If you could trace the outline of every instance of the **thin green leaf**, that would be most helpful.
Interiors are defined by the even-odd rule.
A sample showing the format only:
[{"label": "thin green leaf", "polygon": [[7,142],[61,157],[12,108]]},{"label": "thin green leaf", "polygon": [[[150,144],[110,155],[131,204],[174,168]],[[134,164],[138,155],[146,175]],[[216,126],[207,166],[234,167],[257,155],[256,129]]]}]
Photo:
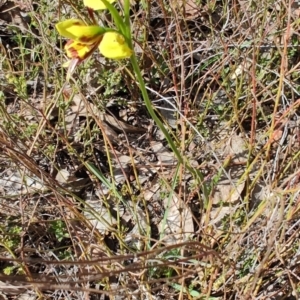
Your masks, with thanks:
[{"label": "thin green leaf", "polygon": [[105,5],[109,11],[113,18],[116,26],[120,32],[128,38],[126,35],[127,33],[126,27],[124,22],[117,9],[110,3],[106,0],[102,0],[102,1]]}]

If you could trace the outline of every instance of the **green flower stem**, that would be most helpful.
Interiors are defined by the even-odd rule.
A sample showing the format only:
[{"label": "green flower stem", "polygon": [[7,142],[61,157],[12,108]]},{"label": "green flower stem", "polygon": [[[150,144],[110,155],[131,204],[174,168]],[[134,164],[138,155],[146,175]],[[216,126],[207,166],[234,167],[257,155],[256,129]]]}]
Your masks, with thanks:
[{"label": "green flower stem", "polygon": [[[137,79],[139,84],[139,87],[141,91],[145,105],[150,115],[156,124],[160,129],[163,133],[170,147],[174,153],[177,158],[179,163],[185,165],[186,167],[191,173],[194,177],[199,179],[201,186],[202,191],[204,195],[204,204],[206,207],[208,201],[209,193],[205,184],[204,183],[204,176],[200,171],[193,168],[187,164],[179,151],[172,138],[167,130],[164,125],[154,111],[152,103],[149,98],[143,78],[141,74],[139,66],[135,54],[131,55],[131,63]],[[132,47],[132,44],[128,46]]]},{"label": "green flower stem", "polygon": [[125,0],[124,3],[124,19],[126,34],[125,34],[128,39],[131,40],[131,36],[130,15],[130,0]]},{"label": "green flower stem", "polygon": [[131,63],[133,67],[135,75],[136,75],[139,85],[144,101],[146,107],[150,115],[156,124],[162,131],[167,139],[168,143],[174,152],[178,160],[181,164],[184,164],[184,161],[180,153],[174,143],[173,140],[169,134],[167,130],[159,118],[156,114],[154,110],[151,102],[148,95],[139,67],[137,61],[136,56],[133,54],[131,58]]}]

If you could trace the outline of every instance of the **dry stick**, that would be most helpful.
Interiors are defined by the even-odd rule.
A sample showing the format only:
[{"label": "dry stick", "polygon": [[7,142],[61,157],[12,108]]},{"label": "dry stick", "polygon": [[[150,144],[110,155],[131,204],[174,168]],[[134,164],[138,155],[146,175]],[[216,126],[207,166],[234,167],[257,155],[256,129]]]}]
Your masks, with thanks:
[{"label": "dry stick", "polygon": [[[215,251],[212,250],[208,252],[203,253],[175,261],[171,262],[158,259],[146,261],[152,264],[146,266],[135,263],[131,266],[126,266],[121,269],[117,269],[95,273],[82,273],[77,275],[80,279],[73,281],[64,281],[64,284],[68,284],[70,286],[76,285],[80,283],[84,283],[94,281],[98,281],[107,277],[111,277],[125,273],[131,273],[139,271],[144,270],[150,269],[154,267],[169,267],[176,268],[178,263],[185,263],[193,259],[199,259],[210,256],[212,260],[215,256]],[[54,276],[46,276],[41,278],[40,274],[37,274],[34,276],[37,281],[29,280],[23,275],[8,276],[4,275],[0,275],[0,280],[3,280],[7,282],[29,283],[36,284],[40,284],[46,282],[49,284],[54,283],[55,285],[57,278]],[[149,281],[149,283],[158,282],[164,281],[162,279],[158,279]],[[59,279],[63,280],[69,277],[67,276],[60,276]],[[80,262],[73,261],[72,264],[78,266]],[[117,262],[115,262],[114,267],[117,265],[120,267],[123,267]],[[194,274],[194,269],[189,272]],[[83,265],[87,267],[87,264]],[[182,279],[182,276],[178,277]]]},{"label": "dry stick", "polygon": [[[253,53],[253,62],[251,72],[252,82],[252,86],[251,93],[253,98],[252,101],[253,106],[252,107],[252,112],[251,127],[250,146],[250,153],[252,152],[255,139],[256,128],[257,122],[256,123],[257,111],[257,105],[258,101],[256,95],[256,85],[257,87],[256,78],[256,74],[255,76],[256,68],[256,61]],[[256,48],[254,45],[254,49]]]},{"label": "dry stick", "polygon": [[[172,74],[174,84],[174,88],[178,102],[179,109],[183,109],[185,118],[180,115],[181,133],[181,149],[182,153],[185,153],[185,137],[187,129],[185,120],[188,114],[188,105],[187,101],[183,97],[183,92],[185,89],[185,71],[183,55],[183,49],[182,44],[180,39],[181,33],[180,27],[178,26],[179,22],[176,22],[176,35],[180,50],[181,60],[180,58],[181,73],[180,96],[177,87],[177,80],[174,68]],[[186,202],[185,195],[182,191],[182,183],[185,184],[187,183],[183,179],[185,172],[185,168],[184,164],[180,164],[179,180],[178,193],[180,201],[180,209],[183,209],[182,203],[182,201]],[[184,220],[182,220],[182,214],[181,219],[180,233],[183,234],[183,228]],[[170,54],[171,56],[171,60],[174,61],[174,57],[172,49]],[[174,16],[178,17],[176,12],[174,9]],[[172,43],[170,43],[171,48]],[[168,37],[169,39],[169,34]]]},{"label": "dry stick", "polygon": [[[181,244],[167,246],[158,250],[148,251],[130,255],[121,255],[113,257],[107,257],[89,261],[46,261],[39,259],[27,259],[24,261],[18,259],[0,258],[2,261],[22,261],[22,263],[42,263],[48,265],[85,265],[83,266],[92,265],[98,265],[102,262],[116,262],[119,260],[126,260],[140,257],[149,258],[147,261],[151,263],[157,262],[157,266],[163,267],[166,266],[175,266],[172,264],[176,263],[176,264],[189,262],[194,259],[199,259],[203,257],[218,257],[221,263],[226,264],[217,252],[198,242],[186,242]],[[8,276],[0,275],[0,280],[4,280],[8,282],[13,282],[17,281],[19,282],[30,283],[39,288],[56,289],[73,290],[74,286],[79,283],[85,283],[88,281],[97,281],[106,277],[118,275],[125,272],[135,272],[144,269],[148,269],[153,267],[153,265],[145,266],[141,266],[137,263],[133,263],[132,266],[126,267],[121,270],[116,270],[108,271],[96,274],[81,274],[82,279],[75,281],[65,282],[61,285],[55,283],[56,278],[52,277],[44,277],[38,281],[29,281],[24,275]],[[199,254],[179,259],[173,262],[156,259],[152,260],[150,257],[156,256],[160,252],[180,247],[184,247],[185,246],[196,246],[202,252]],[[40,278],[40,276],[36,274],[35,278]],[[163,280],[159,278],[158,282],[162,282]],[[87,276],[87,278],[82,278],[83,276]],[[63,279],[67,277],[59,277]],[[150,283],[156,282],[154,281],[148,282]],[[93,292],[97,292],[97,290],[93,290]],[[192,250],[196,249],[193,247]],[[78,290],[83,290],[82,288]],[[44,283],[47,282],[47,285]]]},{"label": "dry stick", "polygon": [[[34,264],[38,263],[48,265],[72,265],[76,264],[81,265],[96,265],[103,262],[110,262],[127,260],[134,259],[146,256],[150,258],[154,256],[155,257],[159,253],[168,251],[182,247],[189,247],[193,246],[195,247],[199,247],[199,250],[211,252],[215,256],[223,263],[225,264],[225,262],[222,258],[218,252],[203,244],[199,242],[193,241],[188,242],[184,242],[173,245],[165,246],[159,249],[158,249],[131,254],[125,255],[117,255],[113,257],[104,257],[96,259],[90,260],[72,261],[74,260],[58,261],[46,261],[41,259],[31,258],[25,258],[24,260],[11,258],[7,257],[0,257],[0,261],[9,261],[30,263],[34,263]],[[195,248],[191,248],[191,250],[195,250]]]},{"label": "dry stick", "polygon": [[[282,54],[281,55],[281,59],[280,74],[278,88],[277,95],[275,101],[273,113],[273,116],[271,124],[270,133],[273,134],[275,126],[276,119],[275,116],[277,112],[281,96],[283,85],[285,75],[287,67],[287,55],[288,41],[290,40],[291,36],[291,5],[291,0],[289,0],[288,9],[289,10],[287,24],[286,32],[283,37],[283,41],[284,45]],[[266,157],[268,161],[270,158],[271,143],[270,142],[266,150]]]}]

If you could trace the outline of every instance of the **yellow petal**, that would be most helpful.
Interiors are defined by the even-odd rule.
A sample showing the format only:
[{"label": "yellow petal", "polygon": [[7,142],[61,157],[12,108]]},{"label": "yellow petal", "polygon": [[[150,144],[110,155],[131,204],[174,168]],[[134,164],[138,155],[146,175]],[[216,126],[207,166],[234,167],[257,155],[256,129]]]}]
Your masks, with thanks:
[{"label": "yellow petal", "polygon": [[[83,3],[84,1],[84,6],[88,7],[94,10],[102,10],[106,9],[106,7],[104,3],[100,0],[84,0]],[[116,1],[117,0],[106,0],[110,3],[112,3]]]},{"label": "yellow petal", "polygon": [[128,58],[132,55],[133,51],[129,48],[126,42],[124,37],[120,34],[116,32],[106,32],[103,36],[103,38],[100,44],[99,49],[102,55],[108,58],[115,59],[119,59]]},{"label": "yellow petal", "polygon": [[62,22],[59,22],[56,26],[57,31],[58,29],[59,34],[67,38],[87,44],[94,44],[100,37],[104,32],[102,28],[96,25],[91,25],[87,26],[84,22],[78,19],[69,19]]},{"label": "yellow petal", "polygon": [[90,45],[89,44],[85,44],[75,41],[69,40],[65,46],[65,50],[67,54],[68,57],[73,59],[74,58],[80,58],[78,59],[83,60],[93,53],[96,47],[97,47],[98,43]]}]

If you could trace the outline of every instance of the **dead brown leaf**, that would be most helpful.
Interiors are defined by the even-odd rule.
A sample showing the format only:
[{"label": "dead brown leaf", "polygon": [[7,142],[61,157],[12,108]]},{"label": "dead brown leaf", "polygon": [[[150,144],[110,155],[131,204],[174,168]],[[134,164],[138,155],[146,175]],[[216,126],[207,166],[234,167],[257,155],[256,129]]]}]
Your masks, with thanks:
[{"label": "dead brown leaf", "polygon": [[190,208],[174,194],[172,196],[165,199],[164,200],[165,211],[166,217],[160,222],[159,227],[160,234],[164,236],[164,242],[171,243],[178,243],[182,242],[187,241],[190,236],[194,233],[194,227],[192,214]]}]

